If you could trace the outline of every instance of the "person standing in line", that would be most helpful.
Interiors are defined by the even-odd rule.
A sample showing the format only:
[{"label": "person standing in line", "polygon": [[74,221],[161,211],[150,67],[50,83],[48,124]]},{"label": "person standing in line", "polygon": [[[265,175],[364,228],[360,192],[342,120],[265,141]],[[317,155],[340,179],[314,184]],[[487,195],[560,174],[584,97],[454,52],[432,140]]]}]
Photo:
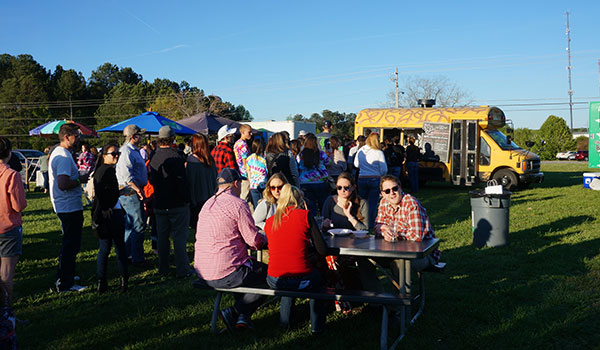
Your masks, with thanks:
[{"label": "person standing in line", "polygon": [[[203,279],[212,288],[233,288],[241,286],[256,286],[265,284],[267,266],[251,258],[248,254],[248,247],[255,249],[261,249],[267,245],[267,240],[265,236],[259,233],[250,212],[249,204],[238,197],[241,191],[241,177],[236,169],[224,168],[217,177],[218,188],[217,193],[207,200],[199,215],[194,254],[194,266],[199,278]],[[251,316],[262,303],[265,298],[259,295],[234,293],[235,305],[220,311],[221,319],[229,330],[252,328]]]},{"label": "person standing in line", "polygon": [[379,182],[381,177],[387,174],[387,166],[384,153],[380,149],[379,134],[375,133],[371,133],[366,140],[366,144],[360,148],[355,157],[354,162],[355,167],[359,168],[358,187],[360,197],[367,200],[368,204],[368,211],[369,215],[368,222],[368,227],[374,227],[375,218],[377,213],[377,207],[379,200]]},{"label": "person standing in line", "polygon": [[186,245],[189,232],[189,209],[190,193],[187,180],[184,158],[172,146],[175,136],[174,130],[169,126],[161,126],[158,135],[158,148],[150,162],[150,176],[155,191],[154,212],[156,220],[158,240],[158,258],[159,264],[158,273],[162,276],[167,276],[169,272],[169,264],[170,246],[169,235],[173,240],[173,244],[177,278],[186,278],[192,274],[186,249]]},{"label": "person standing in line", "polygon": [[21,212],[26,208],[27,204],[25,193],[22,183],[22,179],[20,173],[9,167],[8,162],[11,156],[12,144],[6,137],[0,136],[0,187],[2,190],[0,192],[0,282],[7,295],[8,302],[8,306],[12,305],[13,285],[13,281],[16,267],[19,257],[22,253],[22,221]]},{"label": "person standing in line", "polygon": [[103,147],[102,152],[99,156],[93,178],[95,196],[92,205],[92,225],[95,229],[99,240],[99,248],[97,258],[97,276],[98,280],[97,293],[103,293],[108,290],[107,273],[107,265],[109,254],[114,243],[121,280],[121,291],[126,292],[128,288],[128,263],[124,240],[125,221],[123,211],[119,201],[119,188],[115,168],[119,155],[119,147],[115,144],[110,143]]},{"label": "person standing in line", "polygon": [[39,161],[40,171],[43,177],[43,184],[44,194],[48,193],[49,186],[48,171],[48,155],[50,151],[50,147],[46,147],[44,150],[44,155],[40,157]]},{"label": "person standing in line", "polygon": [[90,151],[90,146],[86,143],[81,143],[81,153],[79,154],[77,163],[79,172],[83,175],[89,176],[89,174],[93,171],[95,162],[95,157]]},{"label": "person standing in line", "polygon": [[232,169],[239,170],[237,165],[235,156],[231,145],[233,142],[234,135],[238,129],[234,128],[230,128],[226,124],[220,128],[218,132],[217,145],[213,149],[211,154],[215,162],[218,174],[223,168],[228,168]]},{"label": "person standing in line", "polygon": [[347,164],[351,173],[354,177],[356,179],[358,179],[358,170],[354,165],[354,161],[356,154],[360,148],[364,146],[366,141],[366,137],[362,135],[359,135],[354,143],[356,144],[349,149],[348,158]]},{"label": "person standing in line", "polygon": [[340,151],[341,143],[340,139],[336,136],[332,136],[329,140],[331,148],[331,160],[327,169],[329,175],[335,180],[337,180],[337,178],[341,173],[346,171],[347,165],[342,149]]},{"label": "person standing in line", "polygon": [[247,158],[248,174],[248,178],[250,182],[250,193],[253,207],[255,211],[261,198],[262,200],[262,192],[265,188],[268,174],[266,159],[263,157],[265,145],[263,140],[259,137],[254,140],[252,144],[252,154]]},{"label": "person standing in line", "polygon": [[272,135],[267,142],[265,153],[265,158],[267,162],[268,173],[272,175],[280,172],[284,174],[287,180],[292,184],[297,184],[299,175],[298,164],[295,158],[293,158],[291,151],[288,149],[285,136],[281,131]]},{"label": "person standing in line", "polygon": [[196,228],[198,219],[198,215],[203,205],[214,193],[217,187],[216,179],[217,173],[214,160],[210,153],[208,145],[208,138],[202,134],[196,134],[192,136],[192,154],[188,156],[186,166],[186,175],[189,183],[190,201],[190,227]]},{"label": "person standing in line", "polygon": [[323,128],[323,132],[320,133],[316,135],[316,136],[318,140],[319,149],[328,153],[328,154],[331,153],[331,148],[329,143],[329,139],[333,136],[332,133],[333,127],[332,122],[328,120],[324,122]]},{"label": "person standing in line", "polygon": [[300,188],[303,190],[305,198],[308,200],[308,208],[313,216],[318,216],[326,198],[328,197],[330,190],[326,181],[328,174],[327,170],[330,160],[326,153],[318,149],[317,139],[314,134],[309,133],[306,137],[304,148],[298,156],[299,170],[300,174],[299,179]]},{"label": "person standing in line", "polygon": [[419,164],[420,152],[419,148],[415,144],[415,138],[411,136],[408,140],[409,145],[406,149],[406,165],[409,176],[411,194],[415,195],[418,193],[419,179]]},{"label": "person standing in line", "polygon": [[81,245],[83,218],[82,189],[81,183],[87,183],[87,175],[80,174],[71,152],[78,145],[80,137],[79,127],[71,122],[61,125],[59,132],[60,144],[51,153],[49,160],[50,199],[60,221],[63,236],[59,259],[58,271],[55,285],[57,292],[74,291],[80,291],[87,288],[74,284],[76,259]]},{"label": "person standing in line", "polygon": [[142,140],[145,129],[140,129],[137,125],[131,124],[125,127],[123,133],[126,138],[125,144],[119,149],[120,155],[116,167],[116,173],[121,193],[119,200],[125,212],[125,243],[128,257],[131,257],[132,264],[143,267],[149,267],[144,257],[144,239],[145,223],[143,203],[144,197],[143,189],[148,181],[148,172],[138,147]]},{"label": "person standing in line", "polygon": [[242,179],[242,190],[240,196],[243,200],[250,202],[250,183],[248,179],[248,171],[249,171],[247,163],[250,153],[248,143],[252,138],[252,130],[250,126],[246,124],[242,124],[239,129],[240,134],[240,138],[234,143],[233,149],[237,165],[241,175]]}]

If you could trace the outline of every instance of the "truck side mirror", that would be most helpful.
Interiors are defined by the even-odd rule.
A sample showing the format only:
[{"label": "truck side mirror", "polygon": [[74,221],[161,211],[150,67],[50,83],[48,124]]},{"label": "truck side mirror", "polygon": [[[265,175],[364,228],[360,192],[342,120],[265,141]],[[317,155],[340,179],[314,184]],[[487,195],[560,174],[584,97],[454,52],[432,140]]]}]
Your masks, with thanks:
[{"label": "truck side mirror", "polygon": [[507,127],[506,130],[506,132],[507,134],[511,134],[515,131],[511,128]]},{"label": "truck side mirror", "polygon": [[508,145],[511,145],[512,141],[512,137],[509,135],[506,136],[506,141]]},{"label": "truck side mirror", "polygon": [[535,144],[535,142],[533,141],[526,141],[525,144],[528,148],[530,148],[534,146]]}]

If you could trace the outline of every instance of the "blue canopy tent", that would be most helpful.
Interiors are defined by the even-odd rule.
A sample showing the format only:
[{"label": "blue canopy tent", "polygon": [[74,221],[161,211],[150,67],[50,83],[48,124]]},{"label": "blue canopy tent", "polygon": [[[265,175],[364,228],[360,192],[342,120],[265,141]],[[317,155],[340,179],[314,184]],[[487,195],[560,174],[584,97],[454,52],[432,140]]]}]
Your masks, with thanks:
[{"label": "blue canopy tent", "polygon": [[167,125],[171,127],[177,135],[192,135],[197,133],[197,132],[185,126],[162,116],[155,112],[145,112],[139,115],[104,128],[97,132],[122,132],[127,125],[134,124],[143,129],[146,129],[146,134],[157,134],[162,126]]}]

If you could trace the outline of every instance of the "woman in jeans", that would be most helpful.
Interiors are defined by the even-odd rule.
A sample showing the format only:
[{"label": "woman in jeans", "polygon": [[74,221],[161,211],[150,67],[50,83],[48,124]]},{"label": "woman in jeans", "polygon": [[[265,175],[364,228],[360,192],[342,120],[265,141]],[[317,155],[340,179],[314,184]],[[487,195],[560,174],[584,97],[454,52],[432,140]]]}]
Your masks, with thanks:
[{"label": "woman in jeans", "polygon": [[257,208],[259,200],[262,199],[262,192],[265,190],[268,173],[266,160],[263,156],[265,147],[263,139],[259,137],[252,142],[251,150],[252,154],[247,159],[248,173],[248,177],[250,185],[250,192],[253,208]]},{"label": "woman in jeans", "polygon": [[379,135],[376,133],[371,133],[367,138],[365,145],[359,149],[354,159],[354,163],[355,167],[359,168],[358,189],[360,197],[367,200],[369,217],[368,220],[368,226],[372,228],[377,214],[377,207],[379,200],[379,185],[381,176],[386,175],[388,170],[384,153],[380,150]]},{"label": "woman in jeans", "polygon": [[313,216],[318,216],[326,198],[328,197],[330,190],[329,185],[326,183],[328,175],[327,167],[330,163],[330,159],[325,152],[319,150],[317,138],[314,134],[310,133],[306,135],[304,148],[298,156],[299,172],[299,181],[300,187],[303,191],[308,203],[308,208]]},{"label": "woman in jeans", "polygon": [[192,136],[192,153],[187,157],[186,166],[186,174],[189,186],[191,203],[190,204],[190,227],[196,229],[197,225],[198,217],[200,211],[205,202],[214,194],[217,187],[217,171],[214,160],[209,150],[208,139],[204,134],[196,134]]},{"label": "woman in jeans", "polygon": [[[267,282],[271,288],[287,290],[317,290],[323,287],[322,277],[316,267],[316,258],[314,251],[323,256],[327,254],[327,248],[313,217],[306,209],[302,193],[297,187],[286,184],[282,189],[275,215],[268,219],[265,225],[265,230],[269,243],[269,262],[267,274]],[[319,300],[310,299],[310,309],[311,329],[314,334],[322,333],[325,328],[325,310],[324,303]],[[294,297],[282,297],[280,307],[280,324],[286,328],[293,321],[294,303]]]},{"label": "woman in jeans", "polygon": [[114,242],[119,271],[121,275],[121,291],[126,292],[128,288],[128,263],[124,240],[124,232],[125,228],[124,213],[119,201],[119,188],[114,167],[120,155],[119,148],[116,144],[108,144],[102,149],[102,153],[99,156],[93,178],[95,197],[92,206],[92,221],[97,233],[99,240],[99,249],[97,257],[97,261],[98,293],[103,293],[107,291],[108,285],[106,275],[108,257]]}]

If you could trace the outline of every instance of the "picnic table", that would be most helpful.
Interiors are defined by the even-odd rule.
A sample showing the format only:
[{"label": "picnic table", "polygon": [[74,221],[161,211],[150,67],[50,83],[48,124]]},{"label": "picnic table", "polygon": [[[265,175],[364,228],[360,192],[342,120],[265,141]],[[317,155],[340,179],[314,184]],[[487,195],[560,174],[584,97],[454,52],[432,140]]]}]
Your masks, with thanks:
[{"label": "picnic table", "polygon": [[[417,295],[413,293],[411,269],[411,260],[425,257],[433,252],[439,246],[439,239],[426,240],[419,242],[402,240],[394,242],[390,242],[386,241],[382,238],[371,236],[363,239],[353,238],[353,236],[325,236],[324,239],[331,251],[332,255],[343,255],[368,258],[371,263],[378,265],[372,258],[387,258],[401,260],[401,265],[399,269],[398,284],[395,284],[398,289],[398,297],[409,302],[401,304],[401,321],[400,323],[401,333],[394,343],[391,347],[392,348],[406,335],[407,323],[414,323],[418,317],[422,314],[425,303],[425,292],[422,274],[419,272],[420,287]],[[413,302],[419,299],[419,308],[413,318],[412,314]],[[394,277],[386,273],[386,277],[390,278]],[[382,347],[384,347],[384,341],[382,338]]]}]

